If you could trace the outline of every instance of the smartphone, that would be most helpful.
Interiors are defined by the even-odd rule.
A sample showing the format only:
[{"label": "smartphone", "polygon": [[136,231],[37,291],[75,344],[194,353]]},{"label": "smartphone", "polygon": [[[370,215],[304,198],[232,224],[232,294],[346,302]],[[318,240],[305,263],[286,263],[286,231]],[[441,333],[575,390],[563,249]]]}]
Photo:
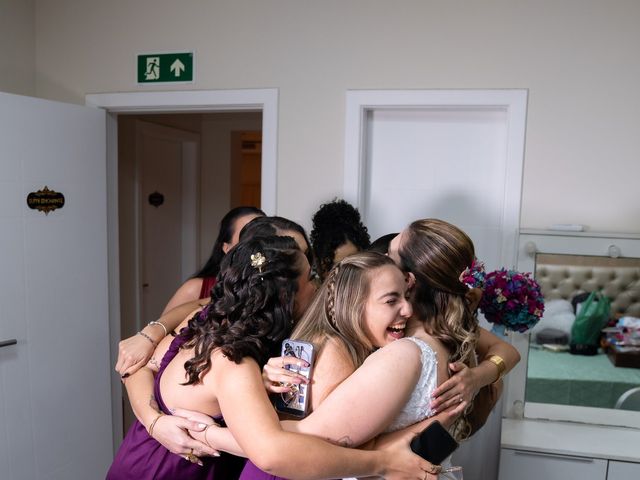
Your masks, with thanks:
[{"label": "smartphone", "polygon": [[431,463],[435,465],[439,465],[452,453],[457,449],[458,444],[455,440],[449,433],[438,421],[434,421],[413,439],[410,445],[412,451]]},{"label": "smartphone", "polygon": [[[289,414],[301,418],[306,416],[308,412],[308,400],[310,389],[308,384],[298,384],[293,386],[290,392],[284,392],[277,395],[275,403],[276,409],[280,412]],[[281,356],[292,356],[304,360],[308,363],[308,367],[299,367],[296,365],[285,365],[285,368],[305,376],[307,379],[311,379],[311,375],[314,357],[314,347],[311,343],[297,340],[285,339],[282,344]]]}]

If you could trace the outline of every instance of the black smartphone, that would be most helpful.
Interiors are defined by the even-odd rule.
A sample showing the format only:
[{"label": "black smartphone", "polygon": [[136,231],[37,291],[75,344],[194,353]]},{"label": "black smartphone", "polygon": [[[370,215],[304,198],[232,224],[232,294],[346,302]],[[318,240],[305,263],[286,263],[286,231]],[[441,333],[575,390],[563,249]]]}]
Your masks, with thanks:
[{"label": "black smartphone", "polygon": [[[298,417],[304,417],[308,412],[308,405],[309,389],[310,385],[306,384],[294,384],[289,392],[284,392],[276,396],[275,406],[278,411]],[[299,367],[296,365],[285,365],[285,368],[300,374],[310,380],[314,356],[314,348],[311,343],[297,340],[286,339],[282,343],[282,347],[281,356],[293,356],[304,360],[308,363],[308,367]]]},{"label": "black smartphone", "polygon": [[410,446],[413,452],[435,465],[439,465],[452,453],[457,449],[458,444],[445,428],[436,420],[428,426],[412,440]]}]

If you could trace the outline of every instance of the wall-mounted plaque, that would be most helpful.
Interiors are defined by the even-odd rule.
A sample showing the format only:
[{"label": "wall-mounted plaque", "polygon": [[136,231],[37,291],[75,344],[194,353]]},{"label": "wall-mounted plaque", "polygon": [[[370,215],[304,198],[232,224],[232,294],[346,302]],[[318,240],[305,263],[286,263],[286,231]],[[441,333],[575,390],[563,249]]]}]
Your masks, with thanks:
[{"label": "wall-mounted plaque", "polygon": [[49,212],[63,207],[65,203],[65,198],[63,194],[49,189],[46,185],[44,188],[35,192],[31,192],[27,197],[27,204],[29,208],[44,212],[47,216]]}]

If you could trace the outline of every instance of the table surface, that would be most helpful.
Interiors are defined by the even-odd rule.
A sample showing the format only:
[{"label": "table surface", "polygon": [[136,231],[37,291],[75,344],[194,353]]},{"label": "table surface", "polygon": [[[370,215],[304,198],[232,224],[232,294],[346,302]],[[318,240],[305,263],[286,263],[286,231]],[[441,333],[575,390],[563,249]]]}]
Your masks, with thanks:
[{"label": "table surface", "polygon": [[605,408],[613,408],[620,395],[629,389],[640,386],[640,369],[634,368],[615,367],[604,353],[592,356],[573,355],[567,352],[553,352],[546,350],[530,349],[529,354],[525,401]]}]

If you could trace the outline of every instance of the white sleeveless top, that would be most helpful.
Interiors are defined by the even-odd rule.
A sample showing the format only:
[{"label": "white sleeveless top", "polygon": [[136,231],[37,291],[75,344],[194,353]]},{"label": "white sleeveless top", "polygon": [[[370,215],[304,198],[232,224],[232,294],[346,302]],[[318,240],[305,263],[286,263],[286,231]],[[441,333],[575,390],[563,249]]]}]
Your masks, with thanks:
[{"label": "white sleeveless top", "polygon": [[[412,341],[421,349],[421,361],[422,367],[420,375],[409,399],[398,415],[386,429],[385,432],[393,432],[414,424],[434,414],[430,406],[432,400],[431,395],[437,386],[437,370],[438,364],[436,355],[432,348],[424,341],[415,337],[406,337],[396,341]],[[343,480],[358,480],[354,478],[346,478]]]},{"label": "white sleeveless top", "polygon": [[391,432],[396,431],[416,423],[434,414],[430,406],[432,400],[431,395],[437,386],[437,373],[438,364],[436,354],[433,350],[427,343],[420,339],[415,337],[406,337],[397,341],[412,341],[420,348],[422,369],[415,387],[409,399],[398,415],[386,429],[385,432]]}]

